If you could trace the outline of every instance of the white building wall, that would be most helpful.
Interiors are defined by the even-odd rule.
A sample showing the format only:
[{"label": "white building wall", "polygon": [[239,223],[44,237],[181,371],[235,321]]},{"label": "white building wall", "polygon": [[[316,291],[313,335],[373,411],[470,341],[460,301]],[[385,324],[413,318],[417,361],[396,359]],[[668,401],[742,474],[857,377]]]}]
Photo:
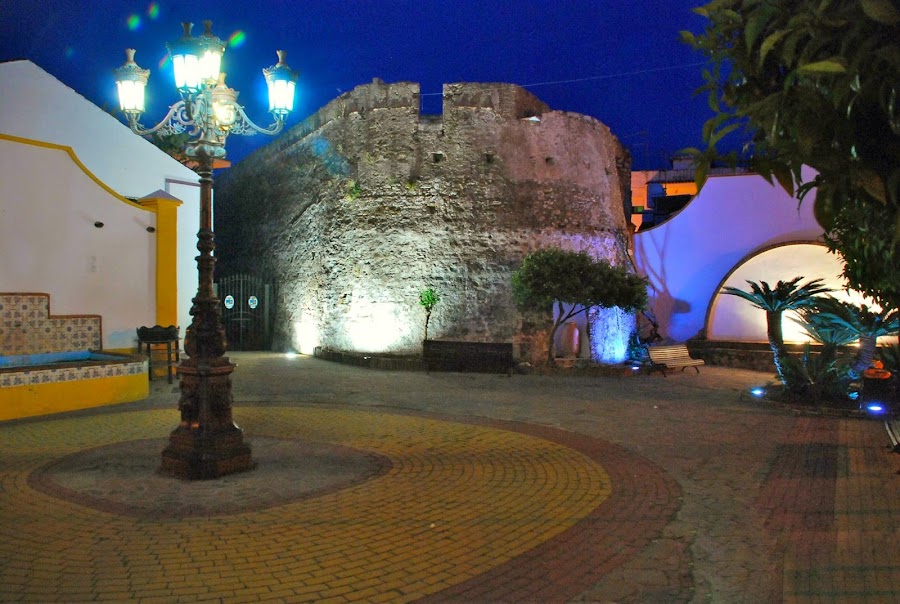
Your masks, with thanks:
[{"label": "white building wall", "polygon": [[[0,139],[0,259],[0,291],[49,293],[51,314],[98,314],[102,316],[103,348],[134,348],[136,327],[155,323],[156,235],[147,232],[147,227],[156,227],[156,214],[120,199],[99,185],[77,165],[66,151]],[[103,222],[102,228],[95,227],[95,222]]]},{"label": "white building wall", "polygon": [[[796,241],[813,242],[820,239],[823,231],[813,217],[814,192],[801,205],[778,186],[771,185],[758,175],[711,177],[699,194],[680,212],[663,224],[636,234],[634,238],[635,259],[639,270],[650,279],[651,308],[660,324],[661,336],[681,342],[696,336],[703,329],[707,310],[719,284],[739,262],[755,252],[776,244]],[[765,279],[761,274],[753,280]],[[821,276],[808,274],[809,279]]]},{"label": "white building wall", "polygon": [[[11,61],[0,65],[0,133],[68,146],[96,177],[124,197],[140,198],[159,190],[164,190],[184,202],[178,212],[178,315],[183,334],[190,320],[191,299],[197,290],[196,235],[199,228],[199,185],[196,173],[176,161],[147,141],[131,132],[129,128],[30,61]],[[44,179],[59,177],[45,168],[41,173]],[[162,116],[148,116],[148,122]]]}]

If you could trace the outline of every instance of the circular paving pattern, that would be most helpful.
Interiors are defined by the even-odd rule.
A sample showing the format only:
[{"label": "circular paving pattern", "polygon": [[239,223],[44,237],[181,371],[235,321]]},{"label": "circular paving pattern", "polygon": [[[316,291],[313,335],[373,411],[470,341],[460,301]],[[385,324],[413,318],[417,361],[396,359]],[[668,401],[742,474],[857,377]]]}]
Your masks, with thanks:
[{"label": "circular paving pattern", "polygon": [[[607,443],[548,428],[510,423],[454,420],[330,408],[241,407],[236,414],[259,463],[287,440],[329,461],[354,452],[339,480],[317,482],[329,469],[293,475],[303,486],[290,492],[267,477],[266,468],[227,478],[233,486],[243,479],[251,486],[240,493],[220,481],[181,483],[167,494],[135,496],[122,481],[91,479],[86,475],[102,466],[120,473],[141,472],[140,450],[147,460],[172,428],[173,410],[103,414],[89,417],[0,425],[0,599],[37,599],[47,601],[170,599],[308,600],[409,601],[425,598],[478,600],[515,599],[564,600],[580,593],[602,574],[621,564],[659,533],[676,509],[677,486],[654,466]],[[210,507],[225,489],[229,494],[226,508]],[[268,499],[250,503],[254,490],[269,491]],[[136,456],[133,465],[109,459],[129,453]],[[153,480],[169,480],[145,474],[149,489]]]},{"label": "circular paving pattern", "polygon": [[236,473],[217,480],[201,481],[186,481],[157,473],[166,439],[130,441],[88,449],[59,459],[29,475],[28,482],[30,486],[50,495],[106,511],[139,517],[176,518],[229,514],[258,510],[331,492],[380,476],[390,469],[392,463],[385,457],[327,443],[317,443],[294,439],[280,439],[258,436],[253,439],[253,458],[257,465],[253,472]]}]

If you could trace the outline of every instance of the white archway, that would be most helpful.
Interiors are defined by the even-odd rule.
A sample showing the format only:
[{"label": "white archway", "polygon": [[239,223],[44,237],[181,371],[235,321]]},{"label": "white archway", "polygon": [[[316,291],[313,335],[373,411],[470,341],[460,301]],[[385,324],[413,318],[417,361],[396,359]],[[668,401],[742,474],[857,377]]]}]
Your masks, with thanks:
[{"label": "white archway", "polygon": [[[823,244],[802,242],[781,245],[765,249],[745,259],[736,265],[720,285],[710,304],[707,314],[706,328],[707,338],[713,340],[767,342],[765,313],[739,297],[721,293],[722,288],[729,286],[747,290],[747,281],[765,281],[772,286],[779,280],[786,281],[801,275],[806,280],[820,278],[835,291],[830,295],[844,300],[872,305],[872,301],[855,291],[845,291],[842,277],[843,261],[839,256],[829,253]],[[783,319],[784,342],[803,343],[811,338],[792,320],[796,314],[788,312]]]}]

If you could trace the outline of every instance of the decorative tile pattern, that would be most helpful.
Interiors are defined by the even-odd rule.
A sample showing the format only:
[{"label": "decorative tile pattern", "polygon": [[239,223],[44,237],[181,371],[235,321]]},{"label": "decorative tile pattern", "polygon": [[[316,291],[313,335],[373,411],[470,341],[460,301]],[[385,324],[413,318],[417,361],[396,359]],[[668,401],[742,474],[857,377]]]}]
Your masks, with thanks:
[{"label": "decorative tile pattern", "polygon": [[50,299],[48,294],[36,293],[0,293],[0,355],[37,354],[51,352],[86,350],[97,350],[102,348],[102,324],[100,315],[67,315],[53,316],[49,314]]},{"label": "decorative tile pattern", "polygon": [[60,367],[40,366],[4,370],[0,370],[0,388],[51,383],[56,382],[109,378],[129,375],[146,374],[148,370],[146,359],[137,360],[132,357],[124,357],[122,362],[109,361],[97,362],[86,361],[78,363],[67,363]]},{"label": "decorative tile pattern", "polygon": [[[98,350],[102,348],[102,324],[100,315],[67,315],[53,316],[49,314],[50,300],[49,294],[37,293],[0,293],[0,355],[16,355],[89,350]],[[13,368],[0,370],[0,388],[44,384],[56,382],[98,379],[147,373],[147,360],[124,356],[122,361],[91,361]]]}]

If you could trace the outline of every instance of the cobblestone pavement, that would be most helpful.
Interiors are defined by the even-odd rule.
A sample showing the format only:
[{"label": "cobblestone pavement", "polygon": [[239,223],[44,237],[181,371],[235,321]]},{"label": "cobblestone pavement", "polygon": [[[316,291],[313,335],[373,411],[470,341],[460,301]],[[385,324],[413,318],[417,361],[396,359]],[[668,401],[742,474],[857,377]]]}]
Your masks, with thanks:
[{"label": "cobblestone pavement", "polygon": [[392,372],[361,369],[307,358],[264,353],[232,353],[236,417],[260,467],[215,481],[184,483],[154,475],[156,456],[177,419],[177,388],[154,381],[151,398],[137,403],[0,424],[0,601],[175,601],[684,602],[900,602],[900,548],[898,544],[900,457],[890,452],[882,424],[869,420],[801,416],[768,406],[746,395],[748,387],[766,382],[765,374],[711,367],[668,376],[599,377]]}]

